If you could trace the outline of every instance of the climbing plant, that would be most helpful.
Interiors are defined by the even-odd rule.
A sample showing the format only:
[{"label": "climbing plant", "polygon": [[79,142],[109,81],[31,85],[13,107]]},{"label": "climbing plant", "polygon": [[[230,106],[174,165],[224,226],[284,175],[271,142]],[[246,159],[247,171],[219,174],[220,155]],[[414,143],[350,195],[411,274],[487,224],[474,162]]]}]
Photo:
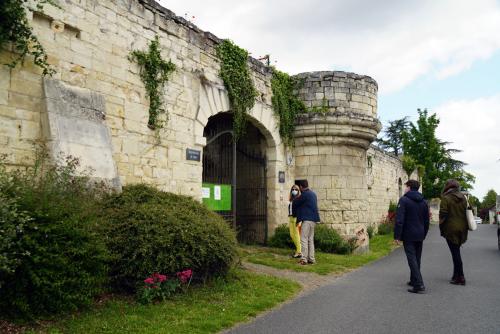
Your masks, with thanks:
[{"label": "climbing plant", "polygon": [[166,114],[168,121],[168,115],[163,106],[163,89],[166,83],[169,79],[170,74],[175,70],[175,65],[170,61],[165,61],[161,56],[159,39],[157,35],[155,38],[149,45],[148,52],[137,50],[132,51],[129,56],[129,60],[137,63],[140,67],[140,77],[144,84],[150,101],[149,112],[148,127],[151,129],[155,129],[162,128],[165,124],[158,119],[160,114]]},{"label": "climbing plant", "polygon": [[245,129],[247,113],[254,105],[257,92],[253,84],[248,67],[248,52],[236,45],[231,40],[223,40],[216,48],[216,53],[221,62],[220,75],[228,92],[229,99],[234,117],[233,126],[236,140],[244,133]]},{"label": "climbing plant", "polygon": [[[23,63],[27,55],[32,55],[34,64],[42,69],[44,75],[52,75],[56,71],[51,67],[47,61],[47,55],[43,47],[33,32],[32,28],[29,24],[26,12],[26,6],[30,0],[2,0],[0,3],[0,48],[4,48],[9,42],[12,43],[14,50],[17,54],[11,62],[3,64],[11,68],[16,67],[19,63]],[[36,5],[37,10],[42,11],[44,6],[48,4],[59,7],[54,0],[32,0]]]},{"label": "climbing plant", "polygon": [[297,79],[292,77],[286,73],[273,68],[271,83],[272,93],[272,106],[275,114],[279,119],[279,131],[285,145],[290,146],[294,146],[293,135],[297,114],[305,112],[304,102],[300,101],[295,93],[295,91],[301,83]]}]

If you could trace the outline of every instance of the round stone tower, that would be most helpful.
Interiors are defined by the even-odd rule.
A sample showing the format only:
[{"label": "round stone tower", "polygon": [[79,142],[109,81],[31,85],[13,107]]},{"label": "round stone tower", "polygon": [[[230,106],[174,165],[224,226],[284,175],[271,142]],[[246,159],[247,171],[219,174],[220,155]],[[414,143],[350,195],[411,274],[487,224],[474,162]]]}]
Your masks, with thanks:
[{"label": "round stone tower", "polygon": [[368,204],[366,170],[368,165],[366,154],[368,148],[381,129],[381,124],[377,117],[377,83],[372,77],[337,71],[303,73],[296,76],[302,80],[303,85],[298,94],[308,108],[308,112],[298,117],[295,132],[295,179],[308,179],[310,186],[317,194],[322,222],[330,225],[343,235],[349,237],[358,237],[358,251],[362,252],[368,249],[368,238],[366,233]]}]

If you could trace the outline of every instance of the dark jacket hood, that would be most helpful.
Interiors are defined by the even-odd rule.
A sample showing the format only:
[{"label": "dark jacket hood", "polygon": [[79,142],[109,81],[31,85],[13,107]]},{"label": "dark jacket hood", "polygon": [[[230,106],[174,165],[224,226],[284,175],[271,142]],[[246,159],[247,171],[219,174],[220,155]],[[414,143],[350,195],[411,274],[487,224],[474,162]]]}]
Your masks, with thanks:
[{"label": "dark jacket hood", "polygon": [[444,195],[449,195],[454,201],[458,203],[459,202],[463,201],[465,197],[458,189],[451,189]]},{"label": "dark jacket hood", "polygon": [[424,197],[423,196],[420,192],[416,191],[409,191],[404,195],[407,197],[413,200],[414,201],[419,202],[423,201]]}]

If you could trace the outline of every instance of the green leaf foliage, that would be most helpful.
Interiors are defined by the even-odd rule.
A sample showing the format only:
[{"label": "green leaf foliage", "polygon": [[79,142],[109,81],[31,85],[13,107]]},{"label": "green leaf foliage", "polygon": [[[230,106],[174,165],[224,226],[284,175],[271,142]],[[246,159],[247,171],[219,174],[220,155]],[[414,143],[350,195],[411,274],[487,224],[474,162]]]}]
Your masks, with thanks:
[{"label": "green leaf foliage", "polygon": [[456,179],[461,185],[463,190],[471,189],[475,178],[472,174],[466,172],[463,168],[466,164],[461,161],[455,159],[451,156],[461,150],[452,149],[446,148],[450,143],[439,140],[436,135],[436,130],[440,122],[435,113],[430,116],[426,109],[422,110],[418,109],[419,118],[415,124],[410,124],[409,130],[403,133],[403,146],[405,155],[409,156],[415,160],[419,171],[426,171],[422,178],[423,195],[427,198],[434,198],[439,197],[446,181],[449,179]]},{"label": "green leaf foliage", "polygon": [[136,50],[132,51],[129,56],[129,61],[135,61],[140,67],[140,77],[143,82],[150,101],[149,112],[148,127],[152,129],[162,128],[164,124],[158,119],[159,115],[167,113],[163,105],[163,101],[164,87],[170,76],[176,67],[171,61],[162,60],[159,39],[156,35],[154,40],[150,42],[148,52]]},{"label": "green leaf foliage", "polygon": [[[16,67],[19,63],[23,63],[27,55],[32,55],[34,64],[42,69],[44,75],[52,75],[56,71],[47,63],[47,54],[38,39],[33,33],[32,27],[29,24],[26,12],[26,7],[30,1],[26,0],[2,0],[0,3],[0,48],[5,48],[10,41],[12,43],[14,50],[17,55],[10,63],[3,64],[12,68]],[[58,7],[54,0],[34,0],[37,10],[41,11],[44,5],[49,4]]]},{"label": "green leaf foliage", "polygon": [[412,157],[407,155],[403,155],[401,158],[402,166],[406,173],[408,177],[409,178],[410,178],[412,173],[417,169],[417,162]]},{"label": "green leaf foliage", "polygon": [[[337,231],[325,225],[318,224],[315,229],[314,237],[315,249],[328,253],[344,254],[348,254],[352,253],[353,249],[352,245],[347,241],[341,237]],[[280,248],[294,248],[290,235],[288,224],[282,224],[277,227],[274,234],[269,241],[269,246]]]},{"label": "green leaf foliage", "polygon": [[388,150],[393,153],[397,156],[402,153],[403,145],[403,134],[409,129],[410,123],[408,120],[408,117],[404,117],[404,118],[392,121],[390,121],[388,126],[384,130],[383,134],[384,138],[377,139],[377,144],[382,148]]},{"label": "green leaf foliage", "polygon": [[220,69],[220,75],[228,92],[228,96],[234,117],[233,126],[236,139],[240,138],[244,133],[246,126],[247,113],[254,105],[257,92],[253,84],[248,66],[248,52],[236,45],[231,40],[223,40],[216,48],[216,53],[221,62]]},{"label": "green leaf foliage", "polygon": [[107,245],[112,257],[110,273],[113,285],[120,290],[132,292],[136,289],[136,284],[152,273],[157,272],[166,274],[173,273],[186,269],[192,269],[194,278],[204,280],[214,276],[225,275],[236,257],[236,241],[235,234],[219,215],[209,210],[192,198],[159,191],[155,188],[145,185],[132,185],[124,187],[121,194],[110,195],[103,203],[102,219],[106,223],[104,232],[107,236]]},{"label": "green leaf foliage", "polygon": [[483,198],[483,200],[481,204],[481,209],[490,208],[495,206],[496,204],[496,200],[497,194],[495,190],[492,189],[491,188]]},{"label": "green leaf foliage", "polygon": [[290,76],[286,73],[273,69],[271,82],[272,94],[272,106],[275,114],[279,120],[279,131],[284,143],[288,146],[293,146],[295,123],[297,115],[304,112],[305,106],[303,102],[299,100],[295,92],[298,87],[299,83],[297,79]]},{"label": "green leaf foliage", "polygon": [[23,170],[6,171],[5,166],[0,166],[0,268],[0,313],[10,317],[34,318],[61,312],[73,311],[80,307],[89,305],[96,294],[100,293],[107,278],[107,254],[103,241],[95,231],[97,220],[97,188],[92,190],[88,189],[88,179],[76,175],[78,161],[70,156],[62,165],[49,165],[45,154],[40,154],[34,167]]}]

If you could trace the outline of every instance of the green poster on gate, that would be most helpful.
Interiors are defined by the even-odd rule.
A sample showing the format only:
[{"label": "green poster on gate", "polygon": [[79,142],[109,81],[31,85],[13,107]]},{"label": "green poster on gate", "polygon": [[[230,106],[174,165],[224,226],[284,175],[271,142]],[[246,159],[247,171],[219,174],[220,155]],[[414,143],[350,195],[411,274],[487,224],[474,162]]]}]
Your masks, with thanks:
[{"label": "green poster on gate", "polygon": [[202,200],[205,205],[211,210],[216,211],[230,211],[232,206],[231,185],[229,184],[222,184],[202,183]]}]

